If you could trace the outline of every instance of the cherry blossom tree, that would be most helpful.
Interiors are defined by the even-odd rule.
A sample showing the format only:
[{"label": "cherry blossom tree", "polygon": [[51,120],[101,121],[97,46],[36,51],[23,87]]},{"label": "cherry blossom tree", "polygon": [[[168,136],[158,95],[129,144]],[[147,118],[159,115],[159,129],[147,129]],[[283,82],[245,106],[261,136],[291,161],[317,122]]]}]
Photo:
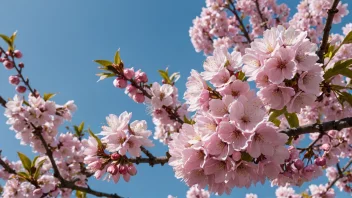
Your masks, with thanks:
[{"label": "cherry blossom tree", "polygon": [[[7,123],[21,144],[28,145],[37,156],[31,159],[18,151],[18,161],[10,161],[0,155],[0,178],[6,182],[0,189],[3,197],[70,197],[74,194],[78,197],[84,197],[88,194],[100,197],[119,197],[124,195],[101,192],[89,186],[88,177],[118,183],[121,178],[127,182],[138,172],[138,164],[146,163],[155,168],[167,164],[173,168],[175,176],[190,187],[186,198],[208,198],[214,194],[229,194],[237,188],[250,187],[269,180],[276,189],[276,196],[280,198],[308,197],[312,198],[335,197],[335,189],[352,195],[352,97],[351,93],[352,63],[352,23],[347,23],[342,30],[342,34],[334,34],[330,32],[332,25],[342,22],[342,18],[348,14],[347,3],[339,0],[302,0],[297,7],[297,12],[289,19],[290,10],[286,4],[279,4],[274,0],[206,0],[206,7],[202,9],[201,15],[195,18],[189,32],[195,50],[206,54],[202,72],[191,70],[186,85],[187,89],[181,101],[176,85],[181,74],[159,69],[161,82],[150,81],[147,74],[140,70],[126,67],[118,49],[112,60],[97,60],[99,80],[114,78],[112,84],[126,93],[138,105],[146,105],[155,127],[155,131],[148,130],[146,120],[134,120],[131,112],[123,112],[119,115],[108,115],[100,133],[86,129],[83,122],[67,132],[60,131],[59,127],[71,119],[76,108],[73,99],[64,104],[58,104],[53,101],[55,94],[38,92],[24,75],[25,64],[21,62],[22,52],[15,47],[16,32],[10,36],[0,35],[7,45],[0,47],[0,60],[6,69],[14,72],[9,78],[9,82],[19,93],[9,100],[0,97]],[[154,146],[151,136],[169,148],[165,156],[154,156],[147,148]],[[298,193],[293,188],[326,175],[328,184],[311,184],[307,190]],[[246,198],[257,198],[261,195],[247,194]],[[302,142],[305,137],[310,144]]]}]

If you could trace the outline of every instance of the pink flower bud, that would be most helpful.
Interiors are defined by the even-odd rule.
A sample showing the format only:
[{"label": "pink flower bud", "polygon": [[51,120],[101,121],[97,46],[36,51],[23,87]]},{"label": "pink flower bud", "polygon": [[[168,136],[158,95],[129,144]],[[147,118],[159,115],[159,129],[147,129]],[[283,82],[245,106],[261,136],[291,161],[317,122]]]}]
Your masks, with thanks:
[{"label": "pink flower bud", "polygon": [[134,78],[133,77],[135,73],[133,68],[126,68],[125,70],[124,68],[123,74],[124,72],[124,76],[128,79]]},{"label": "pink flower bud", "polygon": [[26,87],[24,86],[17,86],[16,89],[17,92],[22,93],[26,92]]},{"label": "pink flower bud", "polygon": [[6,59],[1,57],[0,60],[0,62],[4,62]]},{"label": "pink flower bud", "polygon": [[137,88],[130,84],[128,86],[127,84],[126,90],[126,94],[134,94],[137,90]]},{"label": "pink flower bud", "polygon": [[120,154],[116,153],[112,153],[114,154],[111,154],[111,159],[114,160],[118,160],[120,158]]},{"label": "pink flower bud", "polygon": [[331,145],[327,143],[326,143],[322,145],[321,148],[322,149],[325,151],[329,151],[331,147]]},{"label": "pink flower bud", "polygon": [[122,174],[126,174],[128,172],[128,168],[124,165],[120,165],[119,168],[119,173]]},{"label": "pink flower bud", "polygon": [[300,159],[298,159],[294,162],[294,166],[299,170],[303,168],[304,166],[304,162]]},{"label": "pink flower bud", "polygon": [[21,62],[17,65],[21,68],[24,68],[24,63]]},{"label": "pink flower bud", "polygon": [[21,51],[19,50],[15,50],[14,52],[14,56],[19,59],[23,57],[21,56],[23,56]]},{"label": "pink flower bud", "polygon": [[130,164],[128,167],[128,173],[133,176],[137,174],[137,170],[133,164]]},{"label": "pink flower bud", "polygon": [[237,151],[234,151],[234,153],[232,155],[233,160],[238,161],[241,159],[241,152]]},{"label": "pink flower bud", "polygon": [[110,165],[107,169],[107,172],[113,175],[116,175],[119,171],[119,170],[115,164]]},{"label": "pink flower bud", "polygon": [[145,96],[141,93],[135,93],[137,94],[133,95],[133,100],[138,103],[143,103],[145,100]]},{"label": "pink flower bud", "polygon": [[326,159],[323,157],[319,157],[315,159],[315,164],[318,166],[325,166],[326,164]]},{"label": "pink flower bud", "polygon": [[125,79],[121,78],[116,78],[113,82],[114,86],[118,88],[126,88],[127,86],[127,81]]},{"label": "pink flower bud", "polygon": [[141,72],[139,69],[136,73],[135,71],[135,79],[137,83],[142,83],[140,82],[144,83],[148,82],[148,80],[147,76],[145,72]]},{"label": "pink flower bud", "polygon": [[8,68],[9,70],[14,68],[14,66],[12,62],[8,60],[5,60],[3,63],[3,64],[7,70]]},{"label": "pink flower bud", "polygon": [[12,76],[14,75],[10,76],[9,77],[9,83],[13,85],[18,85],[20,82],[20,80],[18,76]]}]

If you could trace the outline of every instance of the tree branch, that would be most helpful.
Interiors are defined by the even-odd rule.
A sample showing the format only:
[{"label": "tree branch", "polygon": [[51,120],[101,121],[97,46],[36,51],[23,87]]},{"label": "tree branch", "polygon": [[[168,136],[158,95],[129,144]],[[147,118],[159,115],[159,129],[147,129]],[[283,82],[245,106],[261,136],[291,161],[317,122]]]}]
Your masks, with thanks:
[{"label": "tree branch", "polygon": [[339,131],[345,128],[347,128],[352,127],[352,117],[348,117],[340,120],[331,121],[318,124],[307,125],[296,128],[292,128],[280,131],[282,133],[284,133],[288,135],[289,136],[296,136],[304,134],[319,132],[325,132],[331,130],[337,130]]},{"label": "tree branch", "polygon": [[5,99],[3,99],[0,95],[0,102],[1,106],[5,107],[6,109],[6,103],[7,103]]},{"label": "tree branch", "polygon": [[146,158],[139,158],[141,157],[134,158],[130,158],[129,161],[133,163],[139,164],[140,163],[147,163],[152,166],[157,165],[155,164],[159,164],[163,165],[166,164],[169,160],[170,157],[166,156],[161,156],[163,157]]},{"label": "tree branch", "polygon": [[[246,29],[242,20],[239,16],[236,10],[236,8],[232,0],[228,0],[229,6],[227,8],[233,13],[240,25],[240,27],[244,35],[248,42],[249,43],[251,43],[252,42],[248,32]],[[231,4],[233,8],[231,10]]]},{"label": "tree branch", "polygon": [[257,11],[262,21],[263,25],[261,26],[264,26],[265,29],[268,29],[267,25],[267,21],[264,17],[261,11],[258,0],[255,0],[255,3]]},{"label": "tree branch", "polygon": [[317,53],[319,57],[318,63],[324,63],[324,55],[326,51],[328,40],[330,32],[331,29],[334,16],[338,11],[337,8],[336,10],[338,3],[341,1],[339,0],[334,0],[334,1],[331,8],[328,11],[328,16],[326,20],[326,24],[325,24],[323,36],[322,43],[318,52]]},{"label": "tree branch", "polygon": [[0,165],[4,168],[6,172],[13,174],[17,174],[15,170],[10,167],[6,162],[2,160],[1,155],[2,150],[0,150]]},{"label": "tree branch", "polygon": [[[345,166],[344,168],[338,170],[339,176],[332,181],[326,189],[326,191],[327,193],[329,189],[333,187],[338,180],[344,177],[343,173],[348,169],[351,164],[352,166],[352,158]],[[338,162],[337,167],[340,167]]]}]

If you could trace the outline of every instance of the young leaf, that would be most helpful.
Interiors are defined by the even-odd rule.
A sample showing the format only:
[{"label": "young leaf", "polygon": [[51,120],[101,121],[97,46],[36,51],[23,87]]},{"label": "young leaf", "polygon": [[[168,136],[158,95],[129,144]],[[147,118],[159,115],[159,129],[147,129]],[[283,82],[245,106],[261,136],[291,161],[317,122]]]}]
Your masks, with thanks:
[{"label": "young leaf", "polygon": [[245,79],[245,73],[241,71],[239,72],[238,73],[237,78],[242,81],[246,80]]},{"label": "young leaf", "polygon": [[121,51],[117,50],[114,57],[114,63],[116,64],[120,64],[121,63],[120,52]]},{"label": "young leaf", "polygon": [[17,35],[17,31],[16,31],[11,35],[10,39],[11,43],[14,43],[15,40]]},{"label": "young leaf", "polygon": [[348,44],[352,43],[352,31],[350,31],[346,36],[343,41],[342,43],[344,44]]},{"label": "young leaf", "polygon": [[84,126],[84,122],[81,122],[81,123],[78,128],[78,130],[81,134],[83,132]]},{"label": "young leaf", "polygon": [[52,93],[44,93],[44,98],[43,96],[44,101],[47,101],[54,97],[56,94]]},{"label": "young leaf", "polygon": [[87,198],[86,193],[87,192],[77,191],[76,189],[76,198]]},{"label": "young leaf", "polygon": [[277,119],[280,116],[286,112],[286,108],[285,108],[281,110],[272,110],[269,116],[269,121],[270,121],[276,125],[277,126],[279,126],[281,123],[281,121]]},{"label": "young leaf", "polygon": [[166,82],[168,84],[172,83],[171,82],[170,78],[169,78],[167,70],[166,71],[160,70],[158,70],[158,71],[161,76]]},{"label": "young leaf", "polygon": [[29,172],[31,171],[31,161],[27,156],[20,152],[17,152],[20,159],[22,163],[24,168]]},{"label": "young leaf", "polygon": [[9,46],[10,47],[12,48],[12,43],[11,39],[7,36],[2,34],[0,34],[0,36]]},{"label": "young leaf", "polygon": [[286,118],[291,128],[295,128],[299,127],[299,121],[297,116],[296,113],[290,113],[286,112],[285,115]]},{"label": "young leaf", "polygon": [[98,144],[98,148],[101,148],[102,150],[103,146],[103,145],[100,139],[89,129],[88,130],[88,131],[90,135],[91,136],[96,140]]},{"label": "young leaf", "polygon": [[177,82],[179,79],[181,77],[179,72],[174,72],[176,73],[173,73],[170,77],[171,82]]},{"label": "young leaf", "polygon": [[42,167],[46,160],[44,159],[40,161],[37,166],[34,174],[34,179],[38,179],[39,177],[41,167]]},{"label": "young leaf", "polygon": [[30,178],[30,175],[29,177],[28,173],[24,172],[18,172],[17,175],[25,179]]},{"label": "young leaf", "polygon": [[107,60],[94,60],[95,62],[103,66],[111,66],[113,63]]},{"label": "young leaf", "polygon": [[343,101],[347,101],[352,107],[352,95],[350,93],[346,92],[341,92],[341,95],[340,96]]},{"label": "young leaf", "polygon": [[40,156],[36,156],[33,160],[31,164],[31,167],[35,167],[35,164],[37,160],[39,157]]},{"label": "young leaf", "polygon": [[325,72],[324,77],[325,80],[329,80],[332,77],[339,74],[340,71],[341,73],[341,70],[345,69],[351,65],[352,63],[352,59],[347,59],[349,60],[341,60],[335,63],[333,67],[329,69]]}]

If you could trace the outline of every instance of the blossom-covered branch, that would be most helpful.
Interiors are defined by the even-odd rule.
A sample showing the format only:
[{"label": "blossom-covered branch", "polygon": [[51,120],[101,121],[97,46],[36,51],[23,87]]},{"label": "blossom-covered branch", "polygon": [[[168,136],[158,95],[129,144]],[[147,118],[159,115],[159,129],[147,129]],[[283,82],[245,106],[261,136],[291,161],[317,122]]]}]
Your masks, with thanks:
[{"label": "blossom-covered branch", "polygon": [[335,120],[318,124],[319,123],[303,126],[302,126],[295,128],[291,128],[284,130],[281,131],[281,132],[286,134],[289,136],[298,136],[304,134],[315,133],[317,132],[322,133],[326,132],[330,130],[335,130],[339,131],[345,128],[349,128],[352,127],[352,117],[348,117],[340,120]]}]

